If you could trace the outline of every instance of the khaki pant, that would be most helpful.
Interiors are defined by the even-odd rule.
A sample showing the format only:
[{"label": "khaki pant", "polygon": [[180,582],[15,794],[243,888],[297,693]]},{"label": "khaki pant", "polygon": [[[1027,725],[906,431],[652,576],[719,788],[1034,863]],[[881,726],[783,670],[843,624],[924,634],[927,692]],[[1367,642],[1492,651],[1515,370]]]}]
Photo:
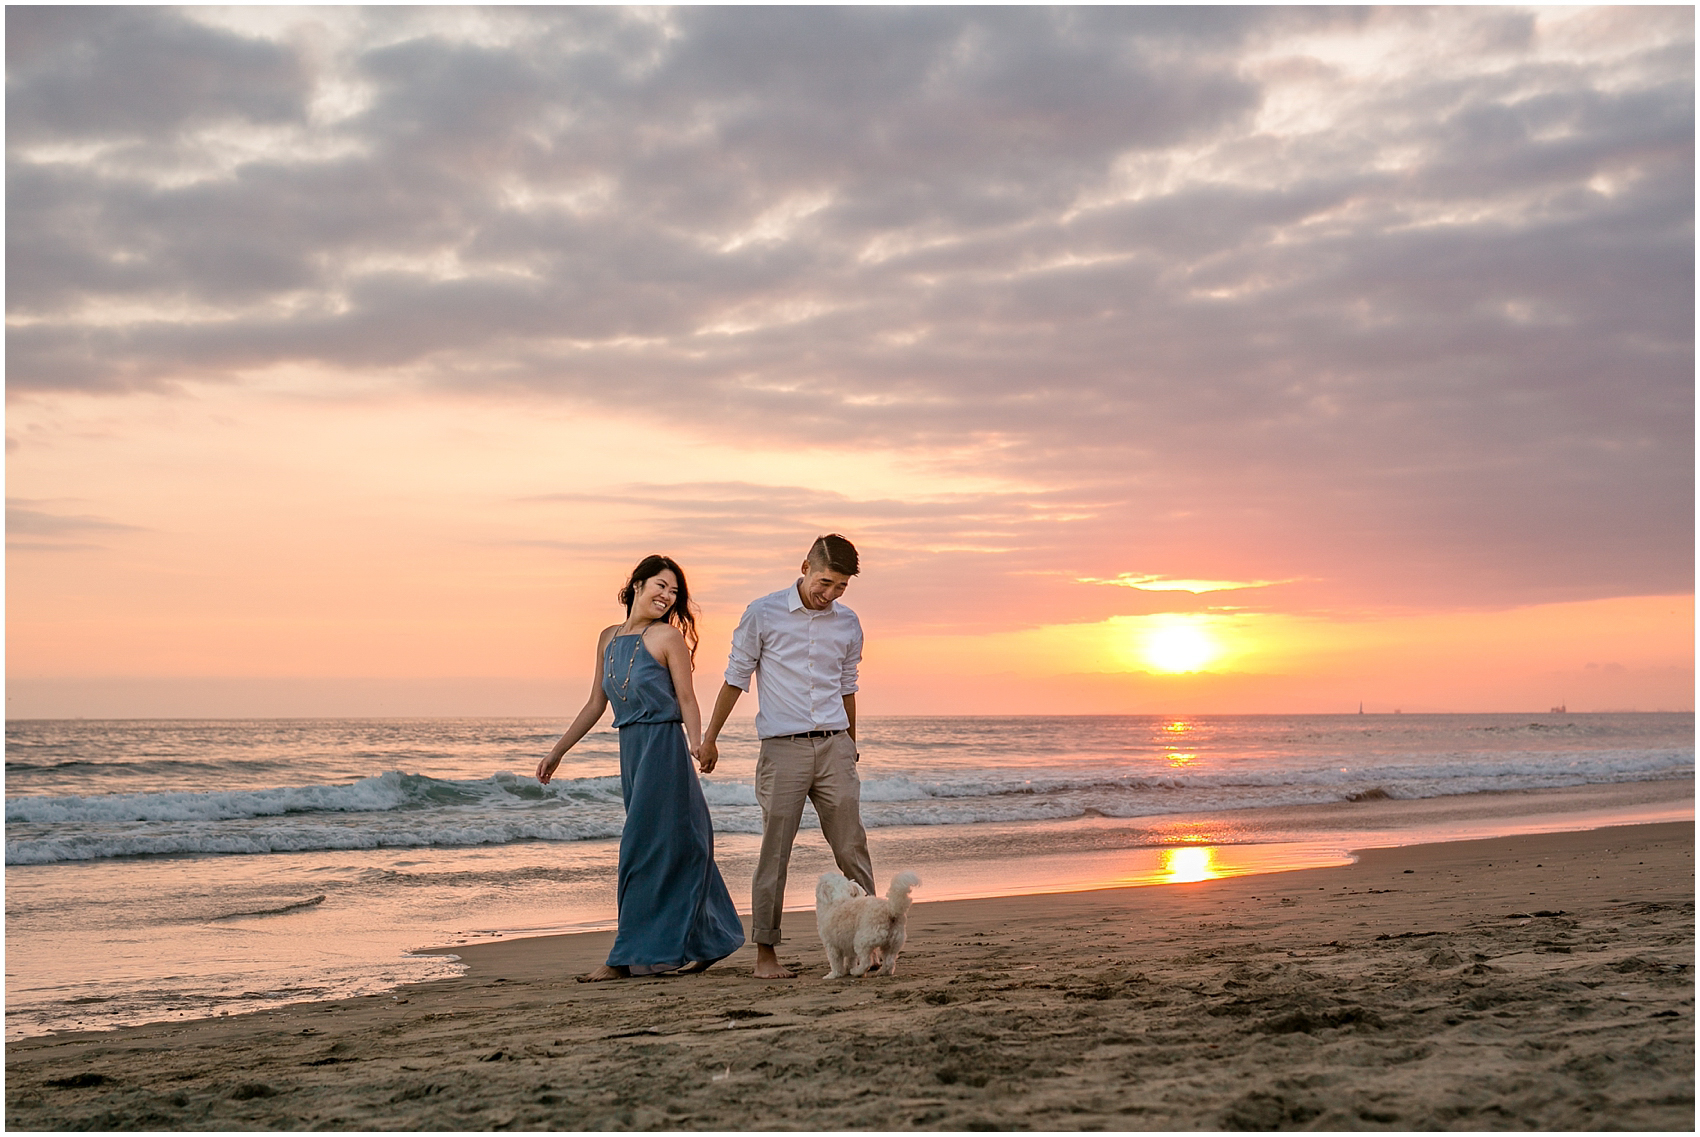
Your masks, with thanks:
[{"label": "khaki pant", "polygon": [[813,802],[825,837],[843,874],[874,895],[874,889],[866,836],[859,814],[860,782],[856,767],[856,745],[847,732],[827,738],[763,738],[756,768],[755,791],[763,813],[763,840],[753,883],[752,940],[757,944],[778,945],[789,859],[806,800]]}]

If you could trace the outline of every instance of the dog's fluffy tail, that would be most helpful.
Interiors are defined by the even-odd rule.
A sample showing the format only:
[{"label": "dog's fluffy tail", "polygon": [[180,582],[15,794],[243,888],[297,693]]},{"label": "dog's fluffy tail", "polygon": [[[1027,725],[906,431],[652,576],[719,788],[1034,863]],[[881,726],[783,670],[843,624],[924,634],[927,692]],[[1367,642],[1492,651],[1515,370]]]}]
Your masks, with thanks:
[{"label": "dog's fluffy tail", "polygon": [[911,902],[910,893],[913,888],[921,883],[920,879],[914,872],[902,872],[893,878],[888,889],[887,898],[892,904],[895,910],[900,911],[907,909]]}]

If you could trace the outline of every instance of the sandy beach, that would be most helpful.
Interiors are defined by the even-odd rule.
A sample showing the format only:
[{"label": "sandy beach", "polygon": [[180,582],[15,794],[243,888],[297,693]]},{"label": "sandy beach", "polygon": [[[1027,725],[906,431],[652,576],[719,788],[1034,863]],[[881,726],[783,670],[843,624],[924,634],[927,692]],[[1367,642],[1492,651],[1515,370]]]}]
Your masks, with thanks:
[{"label": "sandy beach", "polygon": [[707,974],[580,985],[572,977],[603,959],[608,933],[525,939],[459,949],[469,974],[376,997],[295,1005],[279,1012],[24,1040],[7,1046],[8,1129],[776,1129],[1692,1129],[1694,1124],[1693,825],[1678,822],[1366,851],[1350,866],[1139,888],[917,904],[897,977],[828,981],[810,912],[789,915],[781,958],[802,972],[796,981],[754,980],[749,947]]}]

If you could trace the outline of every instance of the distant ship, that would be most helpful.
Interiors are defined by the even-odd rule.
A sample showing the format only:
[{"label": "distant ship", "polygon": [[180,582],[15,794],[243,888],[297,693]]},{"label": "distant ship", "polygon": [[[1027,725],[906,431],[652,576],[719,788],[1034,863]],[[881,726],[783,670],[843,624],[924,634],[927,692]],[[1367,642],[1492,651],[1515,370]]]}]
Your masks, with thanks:
[{"label": "distant ship", "polygon": [[1567,709],[1566,704],[1562,703],[1552,707],[1549,713],[1556,714],[1567,714]]}]

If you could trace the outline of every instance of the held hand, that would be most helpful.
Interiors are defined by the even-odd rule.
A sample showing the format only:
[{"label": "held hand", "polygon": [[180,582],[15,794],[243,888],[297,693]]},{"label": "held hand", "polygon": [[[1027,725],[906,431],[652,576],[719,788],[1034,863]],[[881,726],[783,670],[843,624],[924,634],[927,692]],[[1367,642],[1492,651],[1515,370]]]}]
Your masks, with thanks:
[{"label": "held hand", "polygon": [[559,756],[549,756],[539,761],[536,773],[538,780],[545,785],[549,783],[561,760]]},{"label": "held hand", "polygon": [[718,759],[718,750],[716,742],[712,740],[704,739],[695,755],[701,773],[706,774],[711,773],[717,765]]}]

